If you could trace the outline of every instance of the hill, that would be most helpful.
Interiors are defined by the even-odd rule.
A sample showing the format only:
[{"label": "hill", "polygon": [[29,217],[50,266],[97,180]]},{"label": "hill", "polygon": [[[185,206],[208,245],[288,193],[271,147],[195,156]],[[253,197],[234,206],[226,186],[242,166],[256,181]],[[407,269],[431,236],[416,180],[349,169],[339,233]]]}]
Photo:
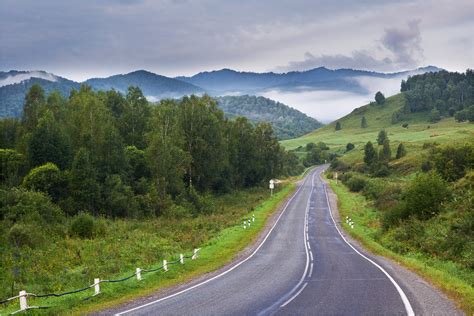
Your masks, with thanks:
[{"label": "hill", "polygon": [[167,77],[143,70],[139,70],[125,74],[116,75],[104,78],[94,78],[86,80],[84,83],[89,85],[96,90],[109,90],[114,89],[125,94],[129,86],[138,86],[142,91],[151,101],[164,98],[176,98],[184,95],[197,94],[203,94],[205,90],[192,84]]},{"label": "hill", "polygon": [[244,95],[242,96],[231,96],[217,97],[218,105],[225,113],[227,117],[244,116],[254,122],[267,122],[271,123],[276,134],[279,139],[287,139],[301,136],[322,126],[320,122],[299,111],[279,102],[263,97]]},{"label": "hill", "polygon": [[[382,129],[386,130],[393,144],[404,142],[408,148],[409,156],[414,156],[420,153],[416,150],[421,148],[425,142],[449,143],[455,141],[461,142],[470,139],[474,139],[474,124],[456,122],[453,117],[445,117],[436,123],[429,122],[429,112],[420,112],[407,114],[402,121],[392,124],[392,117],[406,106],[404,94],[398,94],[388,98],[382,107],[373,103],[355,109],[349,114],[311,133],[298,138],[282,141],[282,145],[288,149],[295,149],[308,143],[321,141],[326,143],[330,148],[335,150],[339,153],[344,153],[347,143],[353,143],[357,149],[352,151],[343,159],[350,161],[361,160],[363,145],[369,140],[373,142],[377,137],[378,132]],[[367,128],[361,128],[361,120],[364,115],[367,122]],[[338,131],[335,130],[336,121],[340,123],[342,128]],[[403,124],[408,124],[407,128],[403,128]]]},{"label": "hill", "polygon": [[23,110],[23,105],[25,96],[28,90],[35,84],[41,85],[47,94],[51,93],[53,91],[59,91],[63,96],[68,96],[71,90],[80,88],[80,84],[76,82],[51,74],[42,71],[34,72],[27,72],[11,71],[9,72],[0,72],[0,118],[7,117],[19,117]]},{"label": "hill", "polygon": [[295,71],[283,73],[266,72],[268,73],[240,72],[229,69],[225,69],[208,72],[202,72],[190,77],[179,76],[175,78],[198,86],[199,86],[214,94],[221,94],[227,92],[237,92],[241,93],[254,94],[263,90],[276,89],[287,91],[312,90],[332,90],[349,91],[364,94],[367,92],[367,88],[357,79],[364,78],[391,79],[395,78],[402,79],[406,78],[411,75],[429,72],[436,72],[441,69],[433,66],[426,67],[408,71],[392,73],[381,73],[368,71],[349,69],[338,69],[334,70],[323,67],[316,68],[305,71]]}]

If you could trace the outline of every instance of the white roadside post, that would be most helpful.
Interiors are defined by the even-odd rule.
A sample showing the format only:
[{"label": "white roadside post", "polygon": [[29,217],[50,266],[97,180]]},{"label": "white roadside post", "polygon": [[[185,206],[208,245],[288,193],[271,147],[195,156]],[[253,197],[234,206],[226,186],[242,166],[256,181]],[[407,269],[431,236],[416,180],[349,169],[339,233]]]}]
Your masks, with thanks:
[{"label": "white roadside post", "polygon": [[27,295],[26,291],[22,290],[24,291],[20,291],[19,294],[20,310],[23,311],[28,309],[27,299]]},{"label": "white roadside post", "polygon": [[193,257],[192,255],[192,260],[195,260],[198,256],[198,251],[201,249],[199,248],[195,249],[194,248]]},{"label": "white roadside post", "polygon": [[184,264],[184,255],[182,254],[180,254],[180,263],[183,264]]},{"label": "white roadside post", "polygon": [[168,271],[167,260],[163,260],[163,268],[165,272]]},{"label": "white roadside post", "polygon": [[271,197],[273,194],[274,185],[274,181],[272,178],[269,182],[269,187],[271,191]]},{"label": "white roadside post", "polygon": [[335,176],[333,177],[335,177],[336,185],[338,184],[338,174],[339,173],[335,172]]},{"label": "white roadside post", "polygon": [[95,291],[94,296],[95,296],[99,294],[100,294],[100,280],[99,278],[95,278],[94,281],[94,287]]},{"label": "white roadside post", "polygon": [[142,279],[141,276],[141,270],[140,268],[136,268],[136,274],[137,280],[141,280]]},{"label": "white roadside post", "polygon": [[252,217],[252,221],[255,222],[255,215],[253,213]]}]

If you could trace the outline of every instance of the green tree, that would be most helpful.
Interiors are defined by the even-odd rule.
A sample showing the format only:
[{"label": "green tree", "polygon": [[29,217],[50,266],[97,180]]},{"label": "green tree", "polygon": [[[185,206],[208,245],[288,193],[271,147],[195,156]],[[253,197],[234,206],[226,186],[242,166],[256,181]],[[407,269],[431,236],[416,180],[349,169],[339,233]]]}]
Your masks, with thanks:
[{"label": "green tree", "polygon": [[361,121],[361,128],[367,128],[368,126],[367,121],[365,117],[366,116],[362,116]]},{"label": "green tree", "polygon": [[50,196],[54,202],[57,202],[63,193],[64,192],[65,182],[60,170],[54,163],[47,163],[31,170],[23,180],[23,186],[28,189],[31,190],[44,192]]},{"label": "green tree", "polygon": [[370,141],[368,142],[367,142],[364,148],[364,161],[367,166],[370,166],[377,162],[378,159],[377,152],[374,147],[372,143]]},{"label": "green tree", "polygon": [[379,153],[379,160],[382,161],[388,162],[391,158],[391,152],[390,143],[388,139],[385,139],[382,145],[384,145],[383,146]]},{"label": "green tree", "polygon": [[386,141],[384,140],[388,140],[388,136],[386,131],[383,128],[379,133],[377,139],[377,144],[380,145],[384,145],[382,144]]},{"label": "green tree", "polygon": [[122,114],[120,118],[120,131],[126,145],[133,145],[140,149],[144,149],[146,142],[144,137],[147,130],[147,122],[150,115],[150,109],[147,101],[141,90],[137,87],[130,86],[128,89],[125,106]]},{"label": "green tree", "polygon": [[383,105],[385,102],[385,97],[379,90],[375,95],[375,100],[378,106],[379,105]]},{"label": "green tree", "polygon": [[30,89],[25,96],[25,101],[23,109],[22,122],[27,131],[33,130],[36,125],[39,118],[40,107],[42,107],[45,103],[45,93],[42,87],[38,84],[34,84]]},{"label": "green tree", "polygon": [[430,119],[429,117],[430,122],[435,123],[441,120],[441,116],[439,110],[435,109],[432,109],[430,115]]},{"label": "green tree", "polygon": [[80,211],[84,211],[93,212],[96,216],[98,213],[99,202],[100,196],[100,187],[96,179],[97,173],[91,162],[89,153],[86,148],[82,148],[76,153],[70,174],[70,195],[73,201],[71,213],[76,214]]},{"label": "green tree", "polygon": [[21,180],[27,171],[27,163],[26,159],[23,155],[12,149],[0,149],[0,184],[5,185],[8,187],[16,186],[20,184]]},{"label": "green tree", "polygon": [[400,143],[397,148],[396,159],[399,159],[405,156],[406,154],[406,150],[404,145],[402,144],[404,143]]},{"label": "green tree", "polygon": [[69,166],[71,157],[71,148],[68,140],[66,136],[61,130],[59,125],[56,121],[51,111],[46,110],[39,120],[37,128],[34,129],[28,144],[28,156],[31,167],[42,165],[48,162],[51,162],[63,169],[67,168]]},{"label": "green tree", "polygon": [[338,131],[342,129],[341,123],[338,121],[337,121],[335,126],[335,130]]}]

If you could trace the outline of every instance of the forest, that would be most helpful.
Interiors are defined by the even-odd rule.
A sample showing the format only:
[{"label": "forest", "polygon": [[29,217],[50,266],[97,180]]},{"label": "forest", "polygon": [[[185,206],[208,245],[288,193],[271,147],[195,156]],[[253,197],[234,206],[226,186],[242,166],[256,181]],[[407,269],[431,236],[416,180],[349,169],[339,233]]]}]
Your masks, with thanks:
[{"label": "forest", "polygon": [[157,105],[150,105],[138,87],[130,87],[125,96],[113,90],[96,92],[86,85],[72,91],[68,99],[56,91],[47,95],[39,85],[34,85],[26,95],[23,116],[19,119],[4,119],[0,121],[1,198],[0,219],[12,227],[27,215],[23,203],[45,207],[43,214],[73,216],[82,212],[97,216],[132,218],[156,216],[179,206],[194,214],[208,211],[205,196],[230,192],[235,189],[252,187],[273,178],[293,174],[299,171],[298,160],[294,154],[286,152],[279,144],[270,125],[263,123],[254,125],[241,116],[233,120],[226,119],[214,100],[208,96],[198,97],[185,97],[180,100],[163,100]]},{"label": "forest", "polygon": [[405,112],[412,112],[431,111],[431,121],[435,122],[440,120],[442,116],[454,116],[457,121],[474,121],[474,71],[469,69],[464,73],[451,72],[443,71],[427,73],[411,77],[401,82],[401,92],[404,92],[406,103]]}]

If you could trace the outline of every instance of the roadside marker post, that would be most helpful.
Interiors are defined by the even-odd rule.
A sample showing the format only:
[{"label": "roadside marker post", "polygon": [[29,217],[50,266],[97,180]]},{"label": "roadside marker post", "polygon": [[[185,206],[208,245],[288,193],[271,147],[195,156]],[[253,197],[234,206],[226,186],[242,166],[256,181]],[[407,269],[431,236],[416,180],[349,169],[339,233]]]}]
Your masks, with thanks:
[{"label": "roadside marker post", "polygon": [[100,294],[100,280],[99,278],[95,278],[94,281],[94,288],[95,292],[93,296],[97,296],[96,295]]},{"label": "roadside marker post", "polygon": [[27,298],[27,294],[25,290],[19,292],[20,312],[28,309]]},{"label": "roadside marker post", "polygon": [[167,260],[163,260],[163,268],[165,272],[169,270],[168,269]]},{"label": "roadside marker post", "polygon": [[182,254],[180,254],[180,263],[183,264],[184,264],[184,255]]},{"label": "roadside marker post", "polygon": [[140,268],[136,268],[136,274],[137,280],[141,280],[142,279],[141,276],[141,270]]},{"label": "roadside marker post", "polygon": [[269,186],[271,193],[271,197],[273,194],[274,185],[274,181],[272,178],[269,182]]},{"label": "roadside marker post", "polygon": [[192,255],[192,260],[195,260],[198,256],[198,251],[201,249],[199,248],[195,249],[194,248],[193,257]]}]

